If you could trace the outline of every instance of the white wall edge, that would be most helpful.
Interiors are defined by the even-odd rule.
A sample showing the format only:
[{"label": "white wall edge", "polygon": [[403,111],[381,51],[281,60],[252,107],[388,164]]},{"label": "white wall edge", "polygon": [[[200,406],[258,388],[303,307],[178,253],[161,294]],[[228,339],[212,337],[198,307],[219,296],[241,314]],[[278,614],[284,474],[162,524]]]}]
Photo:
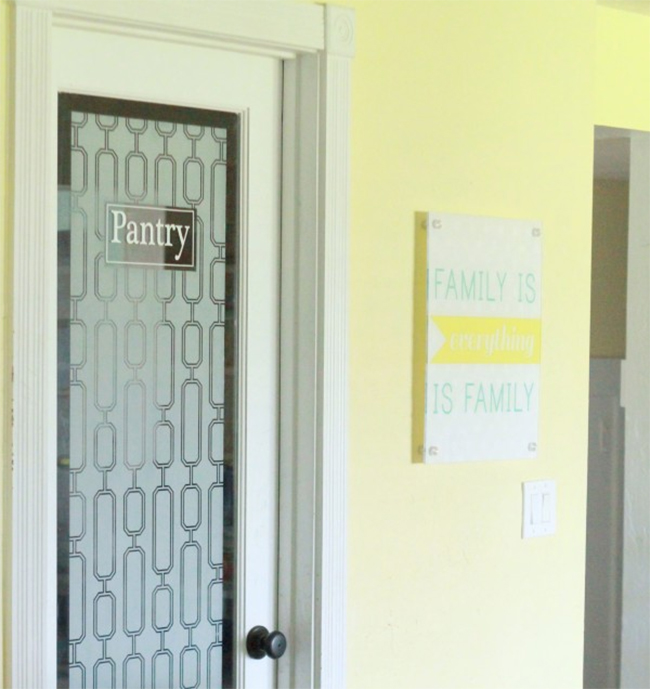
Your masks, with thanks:
[{"label": "white wall edge", "polygon": [[633,132],[630,140],[629,240],[628,244],[627,339],[626,359],[622,364],[622,397],[625,408],[625,454],[622,607],[620,686],[624,689],[650,686],[650,541],[650,514],[648,510],[648,497],[650,491],[650,359],[647,346],[650,328],[650,132]]},{"label": "white wall edge", "polygon": [[[16,151],[14,237],[14,419],[12,647],[11,658],[14,687],[55,687],[56,582],[45,573],[56,570],[56,422],[50,407],[55,398],[56,372],[46,368],[47,353],[53,351],[56,313],[55,275],[48,275],[48,255],[55,251],[56,185],[56,110],[50,73],[52,33],[57,26],[143,36],[169,35],[182,42],[217,45],[279,57],[296,56],[286,64],[304,74],[317,74],[317,89],[304,85],[301,95],[286,89],[285,108],[296,104],[303,135],[289,146],[292,170],[285,169],[285,179],[311,186],[309,205],[301,204],[298,244],[311,247],[315,270],[303,276],[312,282],[297,289],[313,296],[316,316],[294,333],[297,348],[313,352],[311,375],[305,378],[304,363],[296,356],[290,379],[300,379],[291,432],[310,439],[300,450],[308,449],[312,458],[291,454],[312,468],[291,487],[313,495],[312,503],[292,514],[304,519],[296,548],[313,567],[307,572],[293,568],[291,594],[312,602],[301,614],[312,631],[308,652],[292,660],[294,673],[309,675],[309,686],[338,689],[345,686],[346,609],[347,321],[348,286],[347,279],[349,209],[349,125],[351,60],[354,50],[354,13],[347,9],[276,2],[189,2],[198,12],[178,26],[165,11],[151,14],[152,3],[127,3],[68,0],[14,0],[17,6],[16,69]],[[293,507],[302,505],[294,493]],[[172,6],[171,0],[157,6]],[[290,526],[298,528],[292,516]]]}]

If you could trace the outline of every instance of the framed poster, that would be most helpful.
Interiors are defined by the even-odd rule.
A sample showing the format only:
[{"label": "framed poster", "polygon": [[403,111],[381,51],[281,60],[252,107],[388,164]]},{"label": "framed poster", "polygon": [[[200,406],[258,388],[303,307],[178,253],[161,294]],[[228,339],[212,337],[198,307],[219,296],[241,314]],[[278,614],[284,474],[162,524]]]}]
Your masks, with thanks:
[{"label": "framed poster", "polygon": [[414,376],[414,450],[416,462],[443,463],[504,459],[528,459],[537,457],[540,391],[542,223],[533,221],[433,213],[419,214],[416,241],[416,274]]}]

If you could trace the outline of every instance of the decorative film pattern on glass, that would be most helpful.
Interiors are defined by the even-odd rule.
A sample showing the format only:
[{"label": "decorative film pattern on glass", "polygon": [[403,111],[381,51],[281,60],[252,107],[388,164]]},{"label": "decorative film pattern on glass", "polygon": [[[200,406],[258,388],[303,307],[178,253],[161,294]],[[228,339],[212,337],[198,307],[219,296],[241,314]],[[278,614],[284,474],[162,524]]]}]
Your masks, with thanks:
[{"label": "decorative film pattern on glass", "polygon": [[[69,293],[69,384],[68,617],[69,687],[222,687],[225,462],[226,228],[227,129],[75,111],[70,114]],[[196,210],[195,271],[106,264],[106,203],[192,208]]]}]

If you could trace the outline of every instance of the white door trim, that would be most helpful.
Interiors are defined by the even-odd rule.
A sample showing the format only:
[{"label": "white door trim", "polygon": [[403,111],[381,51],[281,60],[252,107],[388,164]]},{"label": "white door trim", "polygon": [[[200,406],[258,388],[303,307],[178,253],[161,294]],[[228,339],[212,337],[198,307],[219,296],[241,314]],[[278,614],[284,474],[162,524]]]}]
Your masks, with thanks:
[{"label": "white door trim", "polygon": [[283,218],[283,332],[281,375],[283,414],[279,623],[289,630],[290,651],[279,675],[280,686],[345,687],[346,464],[347,446],[347,242],[348,230],[350,66],[354,47],[354,16],[348,9],[276,2],[187,1],[179,14],[177,0],[144,3],[83,0],[16,0],[16,106],[14,256],[14,403],[12,618],[12,685],[18,687],[55,686],[56,581],[44,574],[56,570],[56,425],[49,405],[56,397],[56,371],[47,363],[56,327],[55,253],[48,242],[56,212],[56,128],[50,68],[52,27],[66,26],[119,34],[164,37],[174,41],[271,55],[285,59]]}]

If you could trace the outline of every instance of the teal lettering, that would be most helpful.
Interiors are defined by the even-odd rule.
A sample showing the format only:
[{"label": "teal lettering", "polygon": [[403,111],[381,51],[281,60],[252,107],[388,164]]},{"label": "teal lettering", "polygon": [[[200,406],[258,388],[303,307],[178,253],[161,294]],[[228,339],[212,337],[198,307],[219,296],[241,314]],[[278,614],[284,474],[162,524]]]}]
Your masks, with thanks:
[{"label": "teal lettering", "polygon": [[504,395],[503,386],[500,386],[497,393],[494,386],[490,386],[490,407],[492,411],[496,412],[500,412],[504,410]]},{"label": "teal lettering", "polygon": [[530,412],[532,408],[532,398],[534,390],[534,383],[505,382],[501,383],[480,383],[466,382],[464,396],[464,413],[475,414],[519,413]]},{"label": "teal lettering", "polygon": [[451,384],[447,382],[442,384],[436,383],[433,386],[433,413],[437,414],[441,413],[447,415],[453,411],[453,397],[452,399],[453,388]]},{"label": "teal lettering", "polygon": [[468,301],[475,300],[476,284],[476,273],[474,272],[471,273],[471,279],[468,279],[465,271],[462,271],[461,276],[461,299]]},{"label": "teal lettering", "polygon": [[507,273],[497,272],[497,278],[499,285],[500,295],[499,299],[503,302],[504,293],[504,289],[507,276]]},{"label": "teal lettering", "polygon": [[531,273],[527,273],[525,274],[519,273],[518,277],[519,279],[519,287],[518,294],[519,302],[524,302],[530,304],[534,303],[537,297],[536,280],[535,274]]},{"label": "teal lettering", "polygon": [[[470,271],[448,269],[437,267],[433,269],[433,278],[430,283],[434,299],[454,300],[458,301],[491,302],[504,301],[508,272],[478,270]],[[526,296],[529,297],[530,285],[523,283],[523,275],[520,275],[519,291],[520,301],[524,298],[524,286],[526,289]]]},{"label": "teal lettering", "polygon": [[458,300],[458,293],[456,285],[456,280],[453,271],[449,271],[449,276],[447,282],[447,290],[445,295],[445,299],[449,299],[450,292],[454,292],[454,299]]},{"label": "teal lettering", "polygon": [[531,408],[531,400],[532,394],[534,390],[534,383],[528,384],[524,383],[524,388],[527,400],[527,409],[530,410]]},{"label": "teal lettering", "polygon": [[434,297],[438,299],[438,288],[442,286],[442,275],[445,271],[441,268],[434,268]]}]

